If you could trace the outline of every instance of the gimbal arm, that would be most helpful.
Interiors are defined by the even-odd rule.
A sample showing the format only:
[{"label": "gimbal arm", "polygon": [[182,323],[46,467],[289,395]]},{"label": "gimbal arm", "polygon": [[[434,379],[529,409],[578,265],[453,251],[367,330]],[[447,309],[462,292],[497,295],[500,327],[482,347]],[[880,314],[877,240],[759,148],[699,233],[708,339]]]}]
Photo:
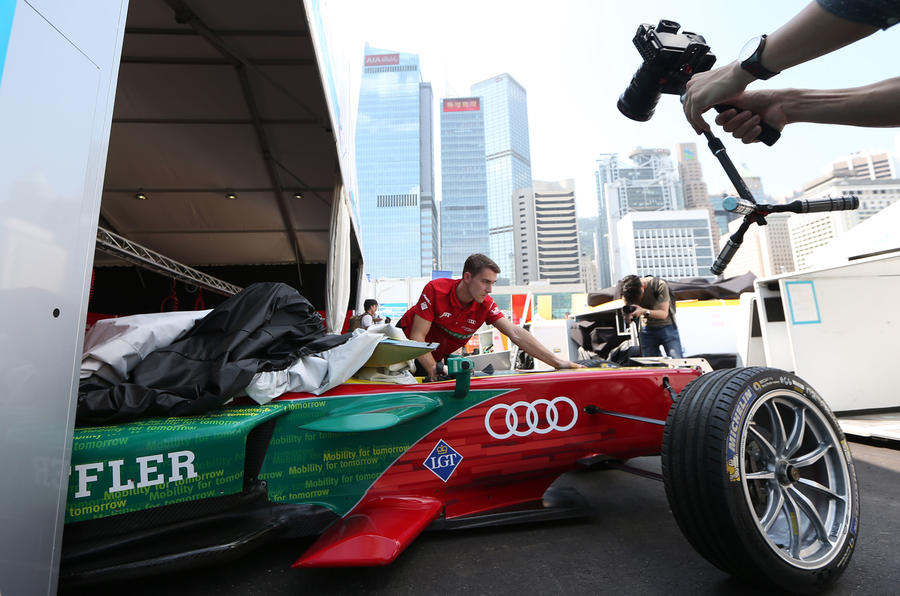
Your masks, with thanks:
[{"label": "gimbal arm", "polygon": [[768,214],[778,212],[807,213],[858,209],[859,199],[854,196],[813,200],[796,200],[784,205],[757,204],[742,178],[729,158],[721,141],[709,131],[704,131],[710,149],[717,158],[734,186],[740,198],[728,198],[722,204],[726,210],[744,215],[744,220],[736,232],[732,234],[710,269],[713,274],[720,275],[725,269],[743,242],[744,234],[754,222],[761,226],[766,224],[765,218]]}]

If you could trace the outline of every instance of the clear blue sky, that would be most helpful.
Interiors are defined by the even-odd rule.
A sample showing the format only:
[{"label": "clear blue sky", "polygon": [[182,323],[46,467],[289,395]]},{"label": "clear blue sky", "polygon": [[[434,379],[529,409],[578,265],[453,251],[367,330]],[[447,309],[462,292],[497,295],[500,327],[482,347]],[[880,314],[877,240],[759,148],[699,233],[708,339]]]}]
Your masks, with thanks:
[{"label": "clear blue sky", "polygon": [[[719,164],[685,120],[677,97],[664,94],[653,119],[642,124],[620,115],[615,103],[641,61],[631,41],[638,24],[668,19],[704,36],[722,65],[732,60],[749,37],[774,31],[805,6],[806,2],[765,0],[743,5],[705,1],[617,0],[558,0],[554,2],[526,0],[328,0],[325,4],[332,32],[328,41],[344,59],[351,90],[354,114],[364,44],[420,55],[424,79],[432,84],[435,98],[469,95],[470,84],[503,72],[508,72],[527,89],[533,178],[547,180],[575,178],[579,215],[595,215],[596,201],[593,174],[598,154],[616,152],[626,156],[634,146],[669,148],[674,153],[677,142],[696,142],[710,193],[732,189]],[[900,151],[900,130],[797,124],[788,126],[781,140],[772,149],[759,143],[748,147],[720,132],[732,161],[762,179],[766,192],[780,199],[821,173],[834,159],[856,151],[873,150]],[[795,67],[770,80],[754,83],[754,88],[777,87],[839,88],[861,85],[898,75],[895,61],[900,45],[899,25],[812,62]],[[436,174],[440,182],[439,145],[436,141]],[[436,140],[439,120],[435,111]]]}]

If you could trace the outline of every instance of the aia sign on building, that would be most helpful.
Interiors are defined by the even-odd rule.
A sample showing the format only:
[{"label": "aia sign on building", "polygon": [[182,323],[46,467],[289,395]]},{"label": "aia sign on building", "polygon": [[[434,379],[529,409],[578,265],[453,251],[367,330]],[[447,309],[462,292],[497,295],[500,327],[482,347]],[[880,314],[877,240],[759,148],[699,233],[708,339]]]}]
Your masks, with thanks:
[{"label": "aia sign on building", "polygon": [[443,99],[443,111],[446,112],[471,111],[480,111],[480,97],[475,97],[473,98],[463,98]]},{"label": "aia sign on building", "polygon": [[395,65],[399,64],[399,53],[393,53],[395,54],[369,55],[365,56],[365,66],[374,66]]}]

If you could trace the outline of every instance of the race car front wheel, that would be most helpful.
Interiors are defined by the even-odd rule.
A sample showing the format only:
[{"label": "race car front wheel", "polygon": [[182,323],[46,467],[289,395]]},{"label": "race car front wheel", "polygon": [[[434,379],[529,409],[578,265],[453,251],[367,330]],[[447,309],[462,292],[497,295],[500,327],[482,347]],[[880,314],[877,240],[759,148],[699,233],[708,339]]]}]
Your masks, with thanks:
[{"label": "race car front wheel", "polygon": [[668,501],[678,524],[687,539],[700,554],[722,570],[756,583],[761,580],[792,592],[813,593],[834,582],[847,567],[856,543],[859,522],[857,482],[849,448],[830,409],[808,384],[791,373],[771,368],[745,368],[715,371],[697,378],[682,391],[668,413],[662,447],[662,468]]}]

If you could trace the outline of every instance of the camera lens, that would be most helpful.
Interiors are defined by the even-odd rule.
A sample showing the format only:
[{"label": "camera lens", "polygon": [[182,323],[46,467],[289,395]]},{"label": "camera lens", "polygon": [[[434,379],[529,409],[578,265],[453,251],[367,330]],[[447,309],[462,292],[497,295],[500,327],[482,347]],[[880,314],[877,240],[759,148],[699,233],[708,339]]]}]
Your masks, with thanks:
[{"label": "camera lens", "polygon": [[646,121],[651,118],[661,94],[659,82],[659,73],[648,67],[645,62],[637,71],[625,91],[620,97],[617,103],[618,110],[628,118],[638,121]]}]

